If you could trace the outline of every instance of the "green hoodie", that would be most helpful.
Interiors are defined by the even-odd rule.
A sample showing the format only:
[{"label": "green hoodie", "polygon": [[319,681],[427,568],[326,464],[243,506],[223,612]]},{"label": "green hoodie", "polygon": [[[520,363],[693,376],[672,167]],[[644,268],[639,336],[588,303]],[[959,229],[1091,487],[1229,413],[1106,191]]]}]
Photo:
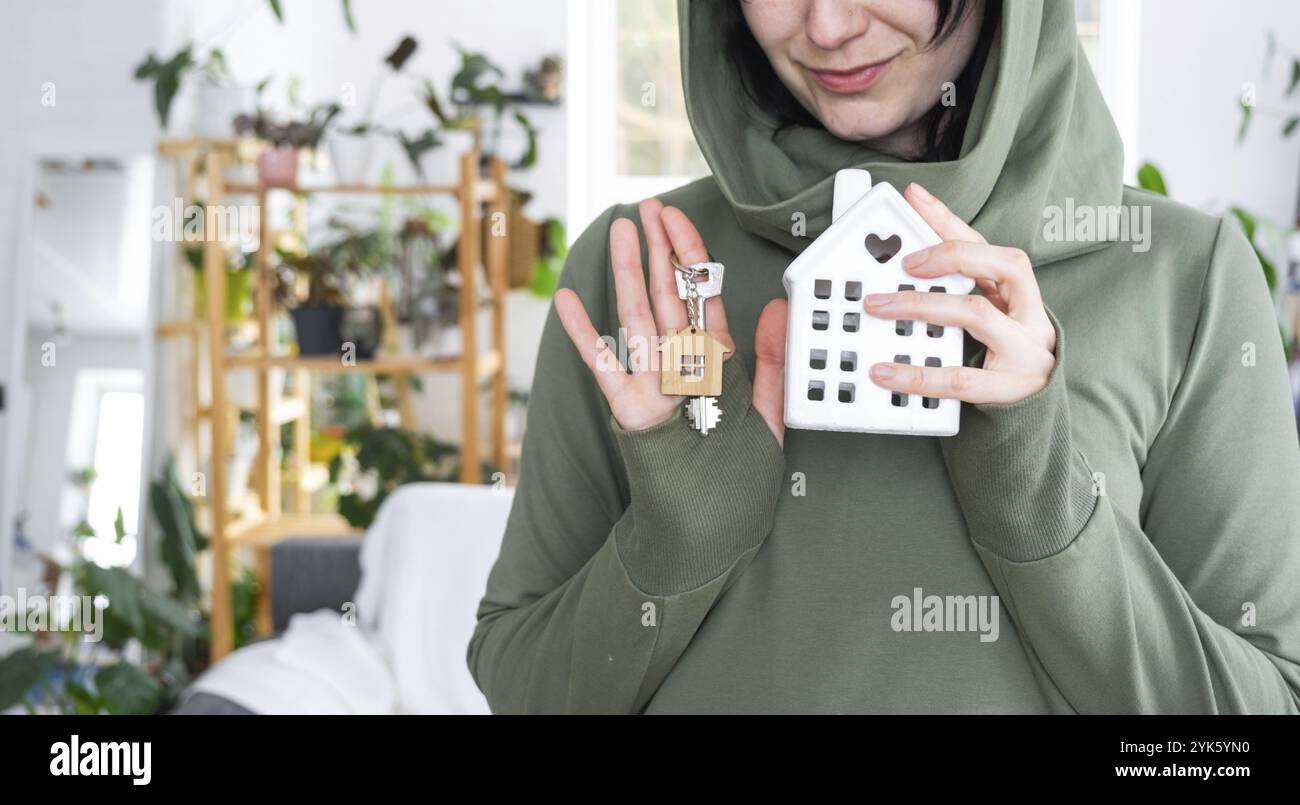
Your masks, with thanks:
[{"label": "green hoodie", "polygon": [[[679,415],[644,431],[622,431],[553,313],[543,333],[517,495],[468,655],[471,669],[495,712],[1297,712],[1300,681],[1300,452],[1278,331],[1260,266],[1237,226],[1121,185],[1121,144],[1077,41],[1071,2],[1005,0],[1003,24],[979,86],[960,159],[949,163],[907,164],[807,127],[774,132],[750,105],[722,52],[713,3],[679,1],[687,111],[714,175],[661,197],[696,222],[712,255],[728,266],[724,299],[738,354],[725,365],[722,426],[704,439],[689,431]],[[992,241],[1028,252],[1058,337],[1056,366],[1045,389],[1013,405],[964,405],[959,435],[944,439],[789,430],[782,450],[749,403],[754,327],[765,302],[782,296],[781,272],[829,222],[834,170],[857,166],[898,187],[918,181]],[[619,206],[595,220],[573,249],[562,283],[578,292],[601,333],[619,328],[608,256],[608,229],[615,217],[638,218],[635,206]],[[1048,226],[1052,216],[1119,204],[1149,209],[1149,230],[1135,244]],[[802,213],[806,235],[791,234]]]}]

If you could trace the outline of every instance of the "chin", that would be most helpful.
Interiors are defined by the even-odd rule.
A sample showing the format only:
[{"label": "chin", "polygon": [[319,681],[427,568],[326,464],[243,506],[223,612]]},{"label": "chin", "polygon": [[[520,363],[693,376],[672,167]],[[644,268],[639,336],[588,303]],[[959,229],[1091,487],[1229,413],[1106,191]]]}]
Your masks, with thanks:
[{"label": "chin", "polygon": [[887,136],[898,129],[904,123],[900,116],[882,112],[875,104],[852,104],[817,115],[825,128],[841,140],[860,142],[877,140]]}]

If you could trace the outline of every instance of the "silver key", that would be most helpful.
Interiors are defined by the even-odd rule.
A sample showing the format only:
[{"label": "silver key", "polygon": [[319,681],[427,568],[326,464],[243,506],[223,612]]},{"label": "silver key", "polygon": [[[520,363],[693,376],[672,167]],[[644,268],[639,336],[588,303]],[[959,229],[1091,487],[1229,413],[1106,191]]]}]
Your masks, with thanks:
[{"label": "silver key", "polygon": [[[704,262],[682,267],[674,255],[672,259],[677,290],[680,298],[687,302],[689,323],[699,330],[707,332],[705,321],[706,300],[721,295],[725,266],[716,262]],[[714,397],[698,396],[687,401],[685,410],[692,427],[703,435],[716,428],[722,413]]]},{"label": "silver key", "polygon": [[722,416],[722,412],[718,406],[716,398],[710,397],[695,397],[686,402],[686,415],[694,428],[704,435],[717,427],[718,422]]}]

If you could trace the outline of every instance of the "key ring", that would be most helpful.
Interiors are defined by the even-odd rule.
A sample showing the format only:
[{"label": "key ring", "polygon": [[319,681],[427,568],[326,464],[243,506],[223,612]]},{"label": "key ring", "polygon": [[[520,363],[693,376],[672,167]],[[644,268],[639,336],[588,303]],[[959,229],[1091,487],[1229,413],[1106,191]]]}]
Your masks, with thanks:
[{"label": "key ring", "polygon": [[675,270],[683,274],[686,279],[694,279],[702,275],[707,275],[709,271],[723,267],[721,263],[710,261],[702,261],[683,266],[680,262],[674,250],[670,252],[669,259],[671,264]]}]

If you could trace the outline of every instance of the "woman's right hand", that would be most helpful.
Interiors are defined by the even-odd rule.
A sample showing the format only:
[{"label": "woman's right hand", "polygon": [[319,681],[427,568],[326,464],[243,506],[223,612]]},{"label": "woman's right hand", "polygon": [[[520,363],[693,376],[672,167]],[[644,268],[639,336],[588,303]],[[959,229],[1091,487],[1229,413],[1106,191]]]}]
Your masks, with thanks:
[{"label": "woman's right hand", "polygon": [[[685,398],[661,394],[657,357],[651,361],[659,337],[688,326],[687,306],[678,296],[670,255],[675,253],[682,265],[710,260],[697,228],[679,209],[664,206],[656,199],[645,200],[638,207],[647,240],[651,288],[647,294],[636,226],[628,219],[617,219],[610,228],[610,248],[619,317],[628,339],[628,361],[634,371],[628,375],[595,329],[577,293],[563,288],[554,296],[557,312],[564,328],[595,377],[619,426],[628,431],[643,430],[666,420],[683,404]],[[760,315],[755,338],[755,374],[753,382],[753,403],[779,443],[783,443],[784,374],[787,302],[780,299],[771,301]],[[706,320],[711,334],[734,352],[735,346],[729,330],[721,296],[706,300]]]}]

